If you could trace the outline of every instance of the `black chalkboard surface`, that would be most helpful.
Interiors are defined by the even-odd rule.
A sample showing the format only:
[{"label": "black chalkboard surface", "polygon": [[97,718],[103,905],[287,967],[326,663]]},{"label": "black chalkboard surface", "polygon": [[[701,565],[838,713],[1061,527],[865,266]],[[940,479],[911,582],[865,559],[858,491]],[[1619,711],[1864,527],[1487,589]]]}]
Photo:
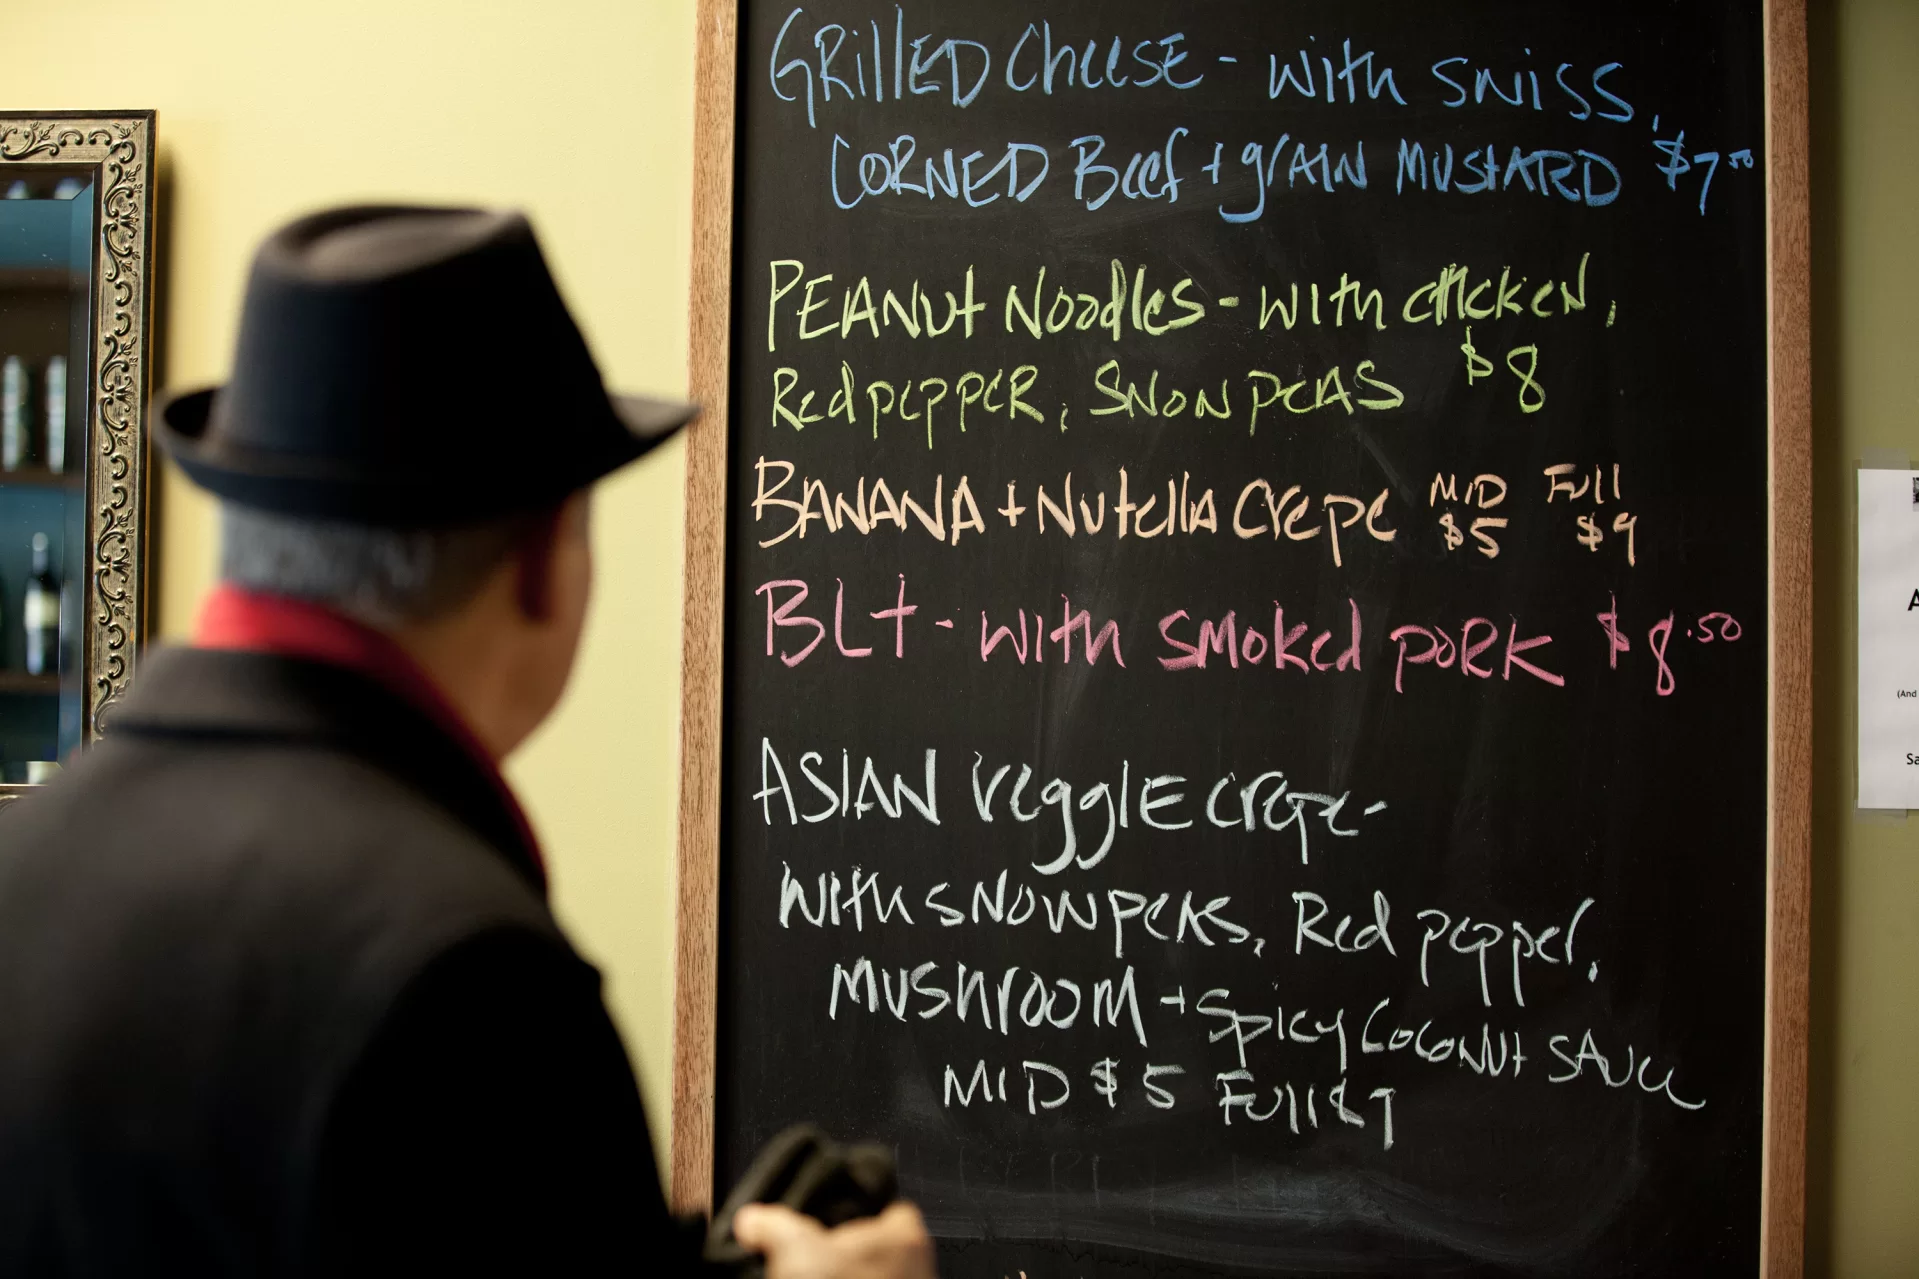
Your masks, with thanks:
[{"label": "black chalkboard surface", "polygon": [[888,1144],[937,1237],[943,1274],[1737,1274],[1759,1268],[1766,1039],[1769,564],[1766,42],[1755,3],[982,3],[749,4],[739,12],[725,503],[688,516],[725,534],[712,1182],[723,1192],[765,1140],[795,1120]]}]

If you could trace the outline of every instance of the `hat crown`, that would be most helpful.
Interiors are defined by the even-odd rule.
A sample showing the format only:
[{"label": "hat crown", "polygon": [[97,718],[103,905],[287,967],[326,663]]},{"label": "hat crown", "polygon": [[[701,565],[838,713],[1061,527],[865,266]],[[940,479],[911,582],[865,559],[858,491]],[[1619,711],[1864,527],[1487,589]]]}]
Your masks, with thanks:
[{"label": "hat crown", "polygon": [[472,451],[513,448],[515,423],[531,432],[542,418],[588,414],[606,395],[597,369],[559,294],[525,217],[475,209],[368,207],[334,210],[297,221],[268,239],[255,257],[244,306],[233,379],[219,401],[211,429],[236,446],[305,458],[317,465],[412,469],[433,462],[453,477],[478,459]]},{"label": "hat crown", "polygon": [[518,211],[457,208],[390,208],[340,210],[299,220],[268,239],[255,256],[258,267],[289,275],[303,275],[315,281],[365,281],[400,275],[434,266],[503,239],[533,240],[530,225]]}]

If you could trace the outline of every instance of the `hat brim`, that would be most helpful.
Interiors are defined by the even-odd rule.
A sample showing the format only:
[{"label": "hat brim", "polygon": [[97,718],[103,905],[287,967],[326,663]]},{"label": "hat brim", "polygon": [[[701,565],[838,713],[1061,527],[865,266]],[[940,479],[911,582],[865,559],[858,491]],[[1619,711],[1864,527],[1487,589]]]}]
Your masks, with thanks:
[{"label": "hat brim", "polygon": [[329,464],[317,458],[239,447],[209,429],[222,388],[214,385],[163,396],[157,412],[156,441],[195,484],[222,500],[290,515],[408,527],[439,526],[478,522],[551,505],[648,453],[698,416],[698,405],[651,397],[608,394],[609,414],[625,431],[609,432],[599,447],[489,475],[459,474],[451,468],[437,475],[383,474]]},{"label": "hat brim", "polygon": [[608,399],[616,414],[627,428],[645,447],[642,452],[647,451],[661,443],[692,421],[700,413],[699,406],[687,402],[632,395],[610,394]]}]

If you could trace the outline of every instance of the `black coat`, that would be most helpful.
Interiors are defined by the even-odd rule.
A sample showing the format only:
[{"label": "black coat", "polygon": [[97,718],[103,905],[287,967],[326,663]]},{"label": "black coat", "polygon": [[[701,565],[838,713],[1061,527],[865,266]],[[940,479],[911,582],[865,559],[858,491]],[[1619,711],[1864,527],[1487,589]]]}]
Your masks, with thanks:
[{"label": "black coat", "polygon": [[681,1269],[691,1252],[663,1206],[639,1093],[600,998],[598,973],[575,955],[547,910],[543,872],[487,773],[420,712],[367,677],[319,663],[250,653],[182,650],[153,654],[109,735],[52,786],[0,815],[0,1276],[609,1273]]}]

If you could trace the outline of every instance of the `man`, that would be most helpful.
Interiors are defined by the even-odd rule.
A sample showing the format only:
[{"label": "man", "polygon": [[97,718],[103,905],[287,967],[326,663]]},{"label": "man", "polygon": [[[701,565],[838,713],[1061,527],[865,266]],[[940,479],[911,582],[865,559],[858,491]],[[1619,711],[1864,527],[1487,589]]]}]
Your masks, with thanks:
[{"label": "man", "polygon": [[[590,593],[589,486],[682,426],[690,407],[609,397],[521,216],[472,210],[349,207],[301,219],[270,238],[255,258],[231,384],[171,400],[159,437],[190,477],[222,500],[222,575],[192,648],[152,654],[105,738],[52,786],[0,817],[0,1275],[650,1274],[694,1268],[697,1245],[666,1215],[635,1080],[599,997],[598,974],[574,954],[548,911],[540,850],[495,766],[545,718],[564,690]],[[832,1232],[781,1208],[742,1213],[737,1237],[766,1253],[771,1276],[931,1276],[930,1247],[917,1213],[901,1205]]]}]

